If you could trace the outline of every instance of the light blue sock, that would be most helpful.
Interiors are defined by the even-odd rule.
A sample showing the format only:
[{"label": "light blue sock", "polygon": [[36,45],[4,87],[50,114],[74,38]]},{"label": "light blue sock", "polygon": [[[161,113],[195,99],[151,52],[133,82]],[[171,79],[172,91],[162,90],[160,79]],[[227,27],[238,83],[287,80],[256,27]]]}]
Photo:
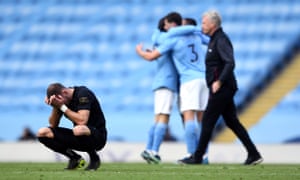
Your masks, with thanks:
[{"label": "light blue sock", "polygon": [[146,148],[146,150],[151,150],[152,148],[153,143],[154,133],[156,125],[156,123],[152,125],[149,130],[148,134],[148,138]]},{"label": "light blue sock", "polygon": [[159,151],[160,146],[164,138],[166,132],[167,126],[167,124],[163,123],[157,123],[156,128],[155,126],[154,136],[152,150],[153,151],[158,153]]},{"label": "light blue sock", "polygon": [[187,147],[187,151],[189,154],[193,154],[194,153],[196,149],[198,144],[197,131],[197,127],[194,120],[190,120],[185,122],[185,139]]}]

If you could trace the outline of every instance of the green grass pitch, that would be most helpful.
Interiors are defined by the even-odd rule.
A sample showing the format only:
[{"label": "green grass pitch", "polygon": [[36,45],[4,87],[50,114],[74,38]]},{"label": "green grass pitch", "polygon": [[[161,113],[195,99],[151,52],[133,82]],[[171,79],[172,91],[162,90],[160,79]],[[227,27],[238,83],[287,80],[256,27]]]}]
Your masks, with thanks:
[{"label": "green grass pitch", "polygon": [[162,180],[179,180],[202,179],[220,179],[224,180],[228,179],[232,180],[257,179],[272,180],[276,179],[281,180],[285,180],[300,179],[300,164],[283,165],[275,164],[277,165],[263,164],[255,166],[247,166],[235,164],[221,164],[199,165],[181,165],[164,163],[157,165],[150,165],[143,163],[103,163],[98,171],[87,172],[82,169],[73,170],[71,171],[63,170],[67,163],[0,163],[0,179],[7,180],[13,179],[20,180],[44,180],[48,179],[55,180],[63,179],[82,180],[98,179],[113,180],[145,180],[149,179],[153,180],[157,179]]}]

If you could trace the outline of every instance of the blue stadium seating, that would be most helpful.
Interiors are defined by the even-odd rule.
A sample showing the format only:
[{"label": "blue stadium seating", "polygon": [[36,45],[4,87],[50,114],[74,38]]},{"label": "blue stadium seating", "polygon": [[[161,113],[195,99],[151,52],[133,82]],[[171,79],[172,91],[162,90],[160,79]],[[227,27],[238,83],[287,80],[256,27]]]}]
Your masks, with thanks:
[{"label": "blue stadium seating", "polygon": [[[300,115],[300,85],[299,83],[298,87],[286,95],[280,103],[268,112],[258,124],[252,128],[251,128],[249,132],[253,138],[254,141],[258,143],[282,143],[287,141],[291,139],[295,139],[300,137],[299,127],[300,123],[299,119]],[[264,133],[268,132],[267,137]]]},{"label": "blue stadium seating", "polygon": [[[22,116],[23,120],[17,121],[19,124],[35,126],[46,124],[44,122],[34,123],[28,119],[46,118],[49,109],[43,102],[45,88],[49,82],[60,81],[68,86],[83,84],[94,90],[99,97],[108,116],[124,111],[131,116],[127,119],[135,119],[136,111],[144,112],[151,121],[152,115],[152,96],[151,88],[152,78],[155,71],[155,64],[144,61],[136,55],[134,50],[136,43],[145,42],[145,46],[151,47],[150,36],[160,17],[171,11],[178,11],[185,17],[195,17],[199,22],[202,12],[208,9],[218,9],[222,15],[224,29],[232,39],[235,51],[236,65],[236,72],[240,89],[236,97],[237,105],[244,103],[249,93],[267,77],[273,67],[281,63],[280,58],[288,49],[295,37],[299,36],[300,2],[296,0],[279,1],[275,0],[251,1],[246,0],[240,1],[236,0],[225,2],[220,0],[206,1],[187,0],[183,1],[160,0],[48,0],[0,0],[0,83],[0,112],[5,115],[0,119],[4,121],[14,115],[16,109]],[[17,130],[7,135],[0,133],[0,137],[11,140],[22,130]],[[111,120],[109,127],[115,128],[121,120]],[[131,136],[126,136],[124,131],[124,140],[142,140]],[[5,128],[10,129],[12,124],[6,122]],[[140,124],[133,120],[131,124]],[[146,125],[140,129],[147,129]],[[112,134],[119,133],[112,130]]]}]

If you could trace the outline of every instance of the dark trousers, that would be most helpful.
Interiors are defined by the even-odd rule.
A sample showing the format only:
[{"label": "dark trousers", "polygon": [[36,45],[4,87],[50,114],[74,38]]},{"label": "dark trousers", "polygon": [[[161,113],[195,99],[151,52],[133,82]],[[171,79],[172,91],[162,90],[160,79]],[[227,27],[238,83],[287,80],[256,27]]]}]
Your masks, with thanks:
[{"label": "dark trousers", "polygon": [[195,158],[201,159],[205,152],[212,134],[214,128],[217,121],[220,116],[222,116],[226,124],[234,133],[240,140],[245,147],[249,155],[254,155],[259,154],[255,146],[249,136],[248,133],[244,127],[239,121],[237,116],[236,109],[233,98],[236,91],[226,87],[222,87],[218,92],[214,94],[210,91],[207,107],[204,113],[202,121],[202,129],[199,142],[195,154]]},{"label": "dark trousers", "polygon": [[59,127],[55,128],[51,128],[51,129],[54,134],[54,138],[40,137],[39,140],[42,144],[56,152],[58,152],[67,156],[71,158],[74,153],[71,153],[71,150],[76,150],[86,152],[94,152],[103,148],[106,143],[106,131],[103,132],[93,129],[90,128],[92,134],[89,136],[76,136],[74,135],[72,130],[66,128]]}]

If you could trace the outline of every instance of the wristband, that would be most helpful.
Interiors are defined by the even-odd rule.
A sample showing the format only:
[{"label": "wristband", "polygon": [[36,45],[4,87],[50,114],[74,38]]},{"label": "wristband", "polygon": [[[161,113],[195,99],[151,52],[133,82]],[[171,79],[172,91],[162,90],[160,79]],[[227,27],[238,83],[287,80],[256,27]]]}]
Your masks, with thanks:
[{"label": "wristband", "polygon": [[60,108],[60,109],[64,114],[68,108],[64,103]]}]

